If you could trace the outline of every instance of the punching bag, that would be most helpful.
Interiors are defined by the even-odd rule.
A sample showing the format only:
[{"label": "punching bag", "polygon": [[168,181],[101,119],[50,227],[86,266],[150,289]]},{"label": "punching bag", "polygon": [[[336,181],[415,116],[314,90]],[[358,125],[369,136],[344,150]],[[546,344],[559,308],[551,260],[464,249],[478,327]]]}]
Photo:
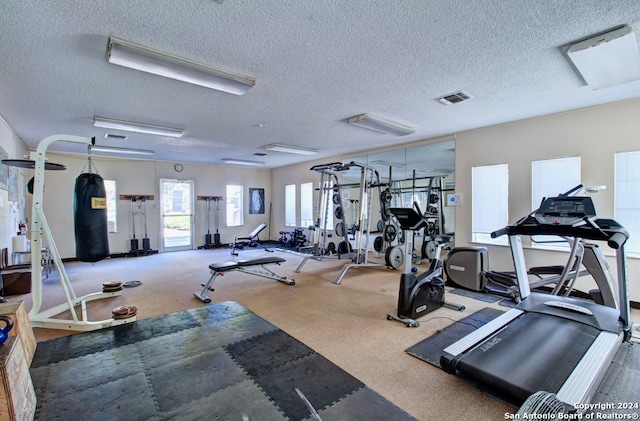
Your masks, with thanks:
[{"label": "punching bag", "polygon": [[96,262],[108,257],[109,253],[107,213],[106,191],[103,178],[99,174],[89,173],[82,173],[76,179],[74,199],[74,215],[76,256],[79,260],[87,262]]}]

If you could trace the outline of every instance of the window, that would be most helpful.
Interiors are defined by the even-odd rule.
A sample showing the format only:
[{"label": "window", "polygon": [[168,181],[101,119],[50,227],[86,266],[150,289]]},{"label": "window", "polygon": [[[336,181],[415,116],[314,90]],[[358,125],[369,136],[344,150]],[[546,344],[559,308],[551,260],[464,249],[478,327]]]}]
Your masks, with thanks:
[{"label": "window", "polygon": [[308,227],[314,224],[313,217],[313,183],[301,183],[301,227]]},{"label": "window", "polygon": [[614,219],[626,228],[630,235],[626,247],[627,252],[634,253],[640,253],[640,151],[633,151],[631,152],[619,152],[615,154],[615,179],[614,184],[615,188],[614,197],[615,206],[614,213]]},{"label": "window", "polygon": [[[581,176],[581,161],[580,157],[569,157],[565,158],[532,161],[532,169],[531,210],[538,209],[543,198],[548,197],[553,197],[568,191],[580,184]],[[566,241],[557,236],[532,236],[532,245],[535,247],[567,247],[570,245]]]},{"label": "window", "polygon": [[508,224],[508,164],[475,167],[472,168],[472,241],[479,242],[497,244],[507,244],[509,240],[504,236],[494,239],[489,236],[491,232],[504,227]]},{"label": "window", "polygon": [[296,226],[296,188],[295,184],[285,185],[285,226]]},{"label": "window", "polygon": [[580,184],[581,177],[580,170],[581,161],[579,157],[569,157],[565,158],[532,161],[532,210],[536,209],[540,206],[542,198],[547,197],[553,197],[565,192]]},{"label": "window", "polygon": [[117,233],[117,205],[116,184],[115,180],[104,180],[105,190],[106,190],[107,208],[107,213],[108,231],[113,233]]},{"label": "window", "polygon": [[243,185],[226,185],[226,218],[227,226],[243,226]]}]

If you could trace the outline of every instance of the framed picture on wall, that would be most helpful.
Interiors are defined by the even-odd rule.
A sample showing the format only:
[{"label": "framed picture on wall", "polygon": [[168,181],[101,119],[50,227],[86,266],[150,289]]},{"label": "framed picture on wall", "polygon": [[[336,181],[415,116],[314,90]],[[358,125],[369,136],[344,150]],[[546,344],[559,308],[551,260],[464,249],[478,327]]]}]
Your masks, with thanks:
[{"label": "framed picture on wall", "polygon": [[262,188],[249,188],[249,214],[264,214],[265,210],[264,189]]}]

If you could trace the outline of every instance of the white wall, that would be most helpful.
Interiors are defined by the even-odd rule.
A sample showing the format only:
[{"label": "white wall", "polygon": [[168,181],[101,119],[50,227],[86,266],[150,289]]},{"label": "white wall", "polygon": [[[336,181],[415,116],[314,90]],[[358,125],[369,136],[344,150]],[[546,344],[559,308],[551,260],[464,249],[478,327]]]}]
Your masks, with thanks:
[{"label": "white wall", "polygon": [[[604,184],[609,188],[595,196],[594,201],[601,217],[613,217],[613,154],[617,151],[640,149],[640,99],[638,99],[463,132],[456,135],[456,191],[462,195],[463,205],[455,208],[456,246],[471,244],[471,170],[473,166],[501,163],[509,163],[509,221],[514,221],[530,211],[531,160],[580,155],[582,164],[582,183],[587,184]],[[250,215],[245,210],[245,227],[226,228],[222,211],[220,229],[223,243],[231,242],[234,235],[246,234],[262,222],[268,223],[269,227],[263,238],[277,239],[279,231],[285,229],[284,188],[285,184],[312,182],[317,186],[319,174],[309,170],[313,165],[341,161],[343,157],[328,158],[271,170],[239,168],[192,164],[185,164],[183,173],[175,173],[172,162],[110,160],[93,157],[103,178],[117,180],[118,194],[152,194],[158,197],[159,178],[195,179],[196,195],[225,195],[225,184],[241,184],[245,186],[245,197],[248,201],[248,187],[265,188],[265,215]],[[62,257],[73,257],[75,253],[72,212],[74,181],[84,163],[84,157],[51,154],[50,161],[68,165],[69,171],[47,171],[44,208]],[[118,204],[119,233],[110,235],[111,252],[128,251],[130,232],[130,202],[122,202]],[[7,125],[0,122],[0,144],[8,153],[10,158],[22,158],[25,152],[23,145]],[[640,301],[640,257],[632,255],[629,259],[630,291],[632,301]],[[507,248],[490,247],[491,268],[509,270],[513,265]],[[152,248],[158,248],[159,217],[155,203],[148,203],[148,225]],[[204,201],[196,204],[196,245],[203,244],[206,231],[206,217]],[[0,237],[3,247],[9,246],[17,221],[6,216],[0,216]],[[558,259],[558,254],[536,250],[527,250],[530,265],[550,264],[551,259]],[[28,181],[32,170],[21,170]],[[430,144],[438,139],[422,141]]]},{"label": "white wall", "polygon": [[[531,160],[581,155],[582,183],[586,185],[606,185],[607,189],[593,196],[598,215],[604,218],[614,218],[614,155],[616,151],[640,150],[640,100],[627,101],[531,119],[464,132],[456,134],[456,190],[462,195],[463,205],[456,208],[456,246],[470,245],[472,236],[471,227],[471,170],[473,166],[508,163],[509,167],[509,221],[514,222],[531,211]],[[640,301],[640,256],[631,256],[628,263],[631,300]],[[512,260],[507,247],[490,247],[490,264],[492,269],[505,270],[512,268]],[[556,256],[552,253],[529,249],[525,251],[529,266],[550,264],[549,259],[565,258],[566,254]],[[609,258],[611,267],[615,269],[615,261]],[[527,239],[523,237],[523,244],[527,245]],[[611,254],[605,245],[605,253]]]},{"label": "white wall", "polygon": [[[140,160],[106,159],[93,155],[92,160],[102,178],[116,180],[117,195],[153,195],[155,200],[147,202],[147,231],[152,249],[159,250],[160,217],[157,202],[159,198],[159,182],[161,178],[194,180],[195,195],[224,196],[226,184],[240,184],[245,186],[245,204],[244,227],[227,228],[223,204],[221,204],[220,219],[220,233],[222,243],[232,242],[235,235],[246,235],[262,222],[268,222],[268,211],[263,215],[248,215],[248,191],[249,187],[264,188],[266,204],[271,201],[271,170],[241,168],[194,164],[183,164],[184,170],[180,173],[175,172],[173,162],[163,162]],[[76,177],[81,173],[86,162],[86,156],[47,153],[48,161],[66,165],[67,171],[46,171],[43,210],[62,258],[75,258],[75,241],[73,215],[73,194]],[[109,234],[110,253],[126,252],[130,249],[131,227],[131,201],[117,201],[118,232]],[[207,231],[206,206],[204,201],[195,201],[195,246],[204,245],[204,235]],[[142,220],[136,216],[136,238],[143,238]],[[27,214],[31,214],[31,199],[27,195]],[[211,232],[215,232],[213,213],[211,219]],[[28,179],[32,176],[33,170],[26,170]],[[266,232],[260,238],[267,239]]]}]

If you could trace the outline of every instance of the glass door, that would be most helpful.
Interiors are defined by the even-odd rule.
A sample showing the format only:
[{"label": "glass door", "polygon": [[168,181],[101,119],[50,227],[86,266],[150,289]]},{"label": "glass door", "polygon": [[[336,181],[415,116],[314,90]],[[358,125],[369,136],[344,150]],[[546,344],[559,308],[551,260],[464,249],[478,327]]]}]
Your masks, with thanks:
[{"label": "glass door", "polygon": [[161,237],[162,251],[170,251],[189,250],[194,249],[194,180],[160,179],[161,228]]}]

